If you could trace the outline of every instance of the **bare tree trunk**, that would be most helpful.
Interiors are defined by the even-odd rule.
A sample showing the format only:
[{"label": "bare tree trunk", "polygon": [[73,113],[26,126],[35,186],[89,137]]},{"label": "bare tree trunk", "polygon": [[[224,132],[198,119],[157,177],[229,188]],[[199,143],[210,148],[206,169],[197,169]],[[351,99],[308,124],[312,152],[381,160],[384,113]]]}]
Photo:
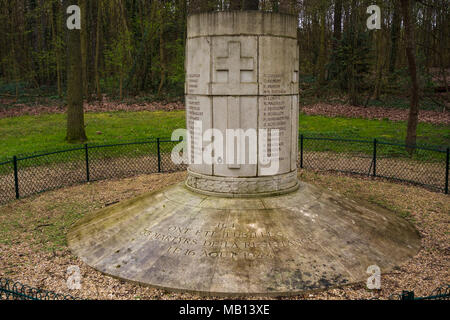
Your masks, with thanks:
[{"label": "bare tree trunk", "polygon": [[337,48],[338,42],[341,38],[342,26],[341,27],[342,21],[342,0],[337,0],[335,1],[334,14],[334,29],[333,34],[334,38],[333,45],[333,49],[336,50]]},{"label": "bare tree trunk", "polygon": [[[443,54],[443,50],[441,49],[439,52],[440,69],[442,77],[442,83],[445,89],[446,95],[444,96],[448,97],[449,95],[449,90],[447,82],[447,74],[444,62]],[[447,109],[445,101],[444,103],[443,112]]]},{"label": "bare tree trunk", "polygon": [[343,0],[334,0],[333,21],[333,32],[332,49],[332,53],[330,57],[330,65],[328,77],[330,79],[336,79],[338,71],[337,70],[337,66],[336,57],[338,53],[339,45],[342,35],[342,20]]},{"label": "bare tree trunk", "polygon": [[382,30],[377,30],[373,32],[375,32],[376,44],[377,52],[376,69],[376,77],[374,89],[373,93],[372,98],[379,101],[381,89],[381,85],[383,74],[385,52],[383,49],[383,37]]},{"label": "bare tree trunk", "polygon": [[15,101],[17,102],[19,98],[19,75],[17,65],[17,61],[16,57],[14,41],[13,42],[12,49],[13,65],[13,69],[15,85]]},{"label": "bare tree trunk", "polygon": [[55,53],[56,67],[57,85],[58,97],[61,98],[62,96],[61,63],[60,44],[60,29],[59,24],[60,18],[59,11],[60,13],[60,8],[58,3],[54,3],[56,5],[52,6],[51,19],[51,25],[54,48]]},{"label": "bare tree trunk", "polygon": [[[160,33],[160,70],[160,83],[158,89],[157,95],[159,96],[161,94],[163,86],[164,86],[166,77],[165,51],[164,47],[165,45],[163,33],[163,30],[161,30]],[[160,28],[163,28],[162,24]]]},{"label": "bare tree trunk", "polygon": [[394,10],[391,31],[391,49],[390,56],[389,69],[389,73],[393,74],[395,70],[397,54],[398,40],[400,33],[400,28],[401,22],[399,10],[398,5],[398,1],[400,0],[393,0],[394,8]]},{"label": "bare tree trunk", "polygon": [[[19,76],[18,63],[16,53],[16,41],[15,37],[11,37],[10,39],[11,45],[11,52],[13,75],[12,75],[14,83],[15,83],[15,99],[16,103],[19,98]],[[10,28],[10,35],[13,35],[15,31],[14,29],[15,27],[16,21],[12,20],[15,21],[11,23]],[[12,19],[17,19],[18,16],[15,11],[12,15]]]},{"label": "bare tree trunk", "polygon": [[320,85],[324,85],[326,76],[325,74],[326,72],[326,64],[327,60],[326,53],[326,41],[325,36],[326,30],[325,32],[326,24],[326,9],[325,7],[321,5],[320,8],[320,37],[319,54],[317,62],[318,76],[318,82]]},{"label": "bare tree trunk", "polygon": [[[401,0],[401,5],[405,30],[406,52],[412,87],[411,88],[411,95],[410,108],[408,120],[406,141],[405,142],[407,146],[416,146],[416,132],[418,120],[419,87],[417,77],[417,72],[415,52],[414,26],[411,20],[411,13],[410,0]],[[407,148],[407,150],[411,155],[413,151],[412,148]]]},{"label": "bare tree trunk", "polygon": [[287,0],[280,0],[279,3],[279,11],[282,13],[292,13],[291,6],[291,2],[293,1]]},{"label": "bare tree trunk", "polygon": [[83,91],[84,97],[88,99],[88,83],[89,85],[88,77],[87,60],[88,44],[87,37],[88,39],[87,16],[87,0],[80,0],[81,18],[81,24],[82,28],[81,31],[81,44],[82,66],[82,71]]},{"label": "bare tree trunk", "polygon": [[241,0],[230,0],[230,9],[233,10],[240,10],[241,8]]},{"label": "bare tree trunk", "polygon": [[157,95],[160,96],[166,80],[166,72],[167,68],[166,63],[165,40],[164,35],[165,13],[164,9],[165,11],[164,3],[160,3],[159,6],[159,17],[158,15],[159,23],[159,49],[160,71],[160,80],[158,88]]},{"label": "bare tree trunk", "polygon": [[95,61],[95,79],[96,83],[97,99],[102,102],[102,96],[100,82],[99,68],[100,50],[100,39],[101,27],[101,23],[102,15],[101,17],[102,4],[102,0],[99,0],[97,4],[98,7],[97,10],[96,42]]},{"label": "bare tree trunk", "polygon": [[243,9],[246,10],[258,10],[259,8],[259,0],[245,0],[244,3]]},{"label": "bare tree trunk", "polygon": [[442,78],[442,85],[444,86],[445,94],[445,99],[444,103],[443,112],[447,109],[447,104],[449,96],[449,87],[447,81],[447,68],[449,59],[448,58],[448,35],[449,25],[448,18],[447,20],[444,15],[441,18],[439,31],[438,35],[439,43],[437,46],[438,50],[438,62]]},{"label": "bare tree trunk", "polygon": [[68,41],[67,45],[68,63],[68,67],[67,74],[68,78],[67,85],[67,101],[68,105],[67,114],[67,131],[66,140],[70,143],[76,143],[85,142],[87,139],[85,131],[84,122],[83,97],[82,83],[81,56],[81,43],[80,30],[75,29],[73,30],[68,30]]},{"label": "bare tree trunk", "polygon": [[[119,82],[120,89],[119,90],[120,100],[123,100],[124,86],[125,69],[125,65],[127,60],[131,59],[131,53],[127,50],[129,50],[128,46],[126,46],[126,52],[124,52],[124,60],[121,65],[119,71],[120,72],[119,77],[120,77]],[[123,30],[120,32],[123,32],[126,36],[128,39],[128,29],[126,13],[124,8],[123,5],[122,1],[120,1],[120,13],[122,20],[122,26]]]},{"label": "bare tree trunk", "polygon": [[[357,72],[355,62],[353,59],[349,65],[349,70],[350,68],[349,75],[349,100],[351,105],[359,105],[359,93],[357,89],[356,78]],[[357,0],[352,0],[351,3],[350,23],[352,31],[352,51],[354,51],[357,49],[357,43],[359,35],[358,34],[359,31],[357,25]],[[352,58],[355,54],[352,52]]]},{"label": "bare tree trunk", "polygon": [[124,75],[123,66],[120,67],[119,84],[119,100],[122,101],[123,99],[123,83]]}]

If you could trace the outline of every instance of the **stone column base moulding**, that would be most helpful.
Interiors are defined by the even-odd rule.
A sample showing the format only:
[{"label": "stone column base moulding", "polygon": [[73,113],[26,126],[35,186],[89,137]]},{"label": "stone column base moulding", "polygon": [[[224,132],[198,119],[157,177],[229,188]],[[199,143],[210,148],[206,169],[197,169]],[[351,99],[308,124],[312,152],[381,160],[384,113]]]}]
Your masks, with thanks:
[{"label": "stone column base moulding", "polygon": [[292,192],[297,190],[299,186],[299,182],[297,178],[297,172],[295,171],[290,173],[273,176],[252,178],[232,177],[224,177],[204,175],[188,171],[189,173],[186,182],[186,186],[192,191],[204,194],[222,197],[254,197],[279,195]]}]

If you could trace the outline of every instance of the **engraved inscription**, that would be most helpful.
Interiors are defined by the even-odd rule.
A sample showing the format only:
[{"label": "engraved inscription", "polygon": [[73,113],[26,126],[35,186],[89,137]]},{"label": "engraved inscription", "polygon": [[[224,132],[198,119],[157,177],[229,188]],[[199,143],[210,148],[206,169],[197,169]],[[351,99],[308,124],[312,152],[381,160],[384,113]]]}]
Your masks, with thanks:
[{"label": "engraved inscription", "polygon": [[187,80],[187,85],[188,93],[194,93],[194,91],[198,89],[201,76],[199,75],[201,74],[188,74],[187,77],[186,82]]},{"label": "engraved inscription", "polygon": [[[277,145],[272,143],[270,133],[265,141],[264,139],[262,144],[263,148],[261,151],[265,153],[269,157],[278,158],[281,164],[289,153],[290,144],[290,104],[286,104],[286,97],[276,96],[264,96],[262,104],[263,104],[260,124],[261,128],[268,129],[268,131],[275,129],[279,129],[279,144]],[[271,147],[275,147],[275,150]]]},{"label": "engraved inscription", "polygon": [[246,259],[254,260],[272,257],[284,248],[298,247],[302,247],[310,240],[306,239],[296,239],[285,236],[282,232],[275,230],[269,230],[262,228],[255,230],[251,228],[247,228],[234,224],[229,224],[220,223],[210,228],[204,228],[198,229],[173,225],[161,230],[145,229],[141,232],[141,236],[156,241],[169,244],[165,254],[172,255],[181,255],[200,258],[204,257],[211,258]]},{"label": "engraved inscription", "polygon": [[282,75],[280,74],[264,74],[262,81],[263,89],[263,94],[286,94],[287,92],[286,88],[282,85]]},{"label": "engraved inscription", "polygon": [[211,82],[210,75],[210,67],[211,63],[210,58],[211,46],[209,40],[206,38],[196,38],[187,40],[186,61],[186,68],[185,91],[186,94],[195,94],[206,95],[210,93],[209,88],[209,83]]},{"label": "engraved inscription", "polygon": [[[204,113],[201,108],[200,102],[197,96],[186,96],[186,110],[187,128],[191,137],[194,137],[194,123],[197,121],[203,121]],[[190,162],[193,163],[196,156],[202,158],[203,151],[201,146],[203,144],[196,142],[194,138],[190,140],[191,153],[191,157]]]}]

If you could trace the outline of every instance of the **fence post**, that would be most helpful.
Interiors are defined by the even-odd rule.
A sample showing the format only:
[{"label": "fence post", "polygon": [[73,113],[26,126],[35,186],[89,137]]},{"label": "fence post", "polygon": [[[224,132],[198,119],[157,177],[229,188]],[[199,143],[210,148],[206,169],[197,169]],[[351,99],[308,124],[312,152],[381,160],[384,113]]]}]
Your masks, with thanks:
[{"label": "fence post", "polygon": [[158,173],[161,173],[162,172],[161,167],[161,157],[160,142],[160,138],[157,138],[157,146],[158,162]]},{"label": "fence post", "polygon": [[84,145],[85,153],[86,169],[86,178],[87,182],[90,182],[90,172],[89,159],[88,144],[86,144]]},{"label": "fence post", "polygon": [[373,177],[376,177],[376,166],[377,162],[376,164],[377,158],[377,140],[375,137],[373,144]]},{"label": "fence post", "polygon": [[19,188],[18,173],[17,156],[14,156],[13,159],[14,174],[15,190],[16,199],[19,199],[20,197]]},{"label": "fence post", "polygon": [[414,300],[415,298],[415,296],[414,291],[406,291],[404,290],[401,295],[401,300],[405,301]]},{"label": "fence post", "polygon": [[446,158],[446,167],[445,184],[445,194],[448,194],[449,190],[449,171],[450,153],[450,147],[447,147]]},{"label": "fence post", "polygon": [[301,134],[300,139],[300,168],[303,169],[303,157],[304,141],[304,136],[305,135]]}]

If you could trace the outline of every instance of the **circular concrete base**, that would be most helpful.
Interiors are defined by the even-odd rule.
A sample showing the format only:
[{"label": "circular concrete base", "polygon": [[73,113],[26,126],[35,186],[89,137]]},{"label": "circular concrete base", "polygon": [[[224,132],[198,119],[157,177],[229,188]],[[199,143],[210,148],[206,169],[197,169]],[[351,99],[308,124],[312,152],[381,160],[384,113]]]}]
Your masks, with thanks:
[{"label": "circular concrete base", "polygon": [[213,176],[196,173],[188,169],[188,176],[185,183],[186,187],[193,192],[211,196],[229,198],[250,198],[274,196],[290,193],[296,191],[299,186],[299,182],[297,178],[297,170],[284,174],[270,176],[254,177],[231,177]]},{"label": "circular concrete base", "polygon": [[69,248],[90,266],[108,275],[173,291],[194,292],[206,295],[287,295],[363,281],[368,279],[367,268],[372,265],[378,265],[383,273],[402,263],[417,253],[420,247],[420,240],[417,232],[408,222],[385,210],[361,204],[305,183],[300,183],[300,188],[295,192],[282,196],[244,199],[234,198],[220,198],[191,192],[181,184],[109,207],[85,217],[72,228],[68,235]]}]

